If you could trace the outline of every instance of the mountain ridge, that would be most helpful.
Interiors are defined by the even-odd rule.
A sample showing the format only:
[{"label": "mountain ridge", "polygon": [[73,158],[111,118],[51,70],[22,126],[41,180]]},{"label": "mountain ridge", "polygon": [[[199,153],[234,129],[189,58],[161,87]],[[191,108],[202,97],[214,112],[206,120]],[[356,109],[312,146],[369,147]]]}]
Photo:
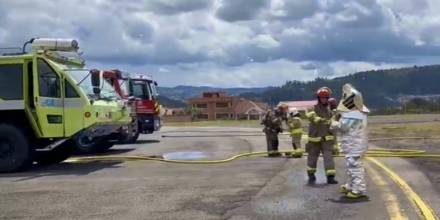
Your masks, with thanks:
[{"label": "mountain ridge", "polygon": [[182,101],[195,96],[199,96],[206,91],[224,91],[229,95],[238,95],[249,99],[263,101],[268,103],[274,105],[281,101],[294,100],[298,101],[314,99],[314,92],[320,87],[325,86],[330,87],[333,91],[333,97],[340,98],[342,85],[346,83],[351,83],[363,94],[366,105],[372,108],[377,108],[396,107],[401,105],[401,97],[410,96],[436,95],[440,94],[440,65],[427,65],[425,66],[417,66],[388,69],[373,70],[358,72],[335,78],[317,78],[314,80],[305,82],[292,80],[287,82],[280,86],[272,87],[244,88],[219,88],[204,86],[195,87],[191,86],[159,87],[159,93],[171,99]]}]

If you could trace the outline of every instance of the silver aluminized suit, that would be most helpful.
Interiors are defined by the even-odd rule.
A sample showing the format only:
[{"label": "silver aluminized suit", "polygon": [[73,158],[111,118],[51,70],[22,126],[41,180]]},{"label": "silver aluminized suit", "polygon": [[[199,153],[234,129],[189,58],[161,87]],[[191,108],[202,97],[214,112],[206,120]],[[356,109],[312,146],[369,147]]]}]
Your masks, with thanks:
[{"label": "silver aluminized suit", "polygon": [[365,171],[362,162],[362,157],[368,149],[367,124],[367,115],[361,111],[355,110],[353,111],[343,112],[339,121],[331,126],[338,129],[341,134],[341,151],[347,155],[345,157],[346,161],[348,180],[344,187],[348,190],[357,194],[365,194],[366,190]]}]

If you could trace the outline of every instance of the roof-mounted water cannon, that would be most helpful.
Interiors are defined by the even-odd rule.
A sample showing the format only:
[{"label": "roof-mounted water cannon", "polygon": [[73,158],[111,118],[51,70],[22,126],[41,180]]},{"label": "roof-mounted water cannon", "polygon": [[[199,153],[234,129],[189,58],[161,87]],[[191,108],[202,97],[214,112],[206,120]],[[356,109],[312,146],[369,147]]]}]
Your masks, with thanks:
[{"label": "roof-mounted water cannon", "polygon": [[46,51],[56,51],[73,52],[77,52],[79,48],[78,42],[76,40],[72,39],[51,38],[35,38],[37,39],[33,39],[30,43],[32,44],[32,50],[37,51],[41,50]]},{"label": "roof-mounted water cannon", "polygon": [[55,38],[32,38],[24,44],[23,49],[23,54],[27,53],[26,52],[26,45],[31,44],[33,53],[43,54],[50,59],[60,63],[67,64],[72,64],[81,66],[85,66],[85,60],[81,57],[82,53],[78,52],[79,48],[78,41],[73,39]]}]

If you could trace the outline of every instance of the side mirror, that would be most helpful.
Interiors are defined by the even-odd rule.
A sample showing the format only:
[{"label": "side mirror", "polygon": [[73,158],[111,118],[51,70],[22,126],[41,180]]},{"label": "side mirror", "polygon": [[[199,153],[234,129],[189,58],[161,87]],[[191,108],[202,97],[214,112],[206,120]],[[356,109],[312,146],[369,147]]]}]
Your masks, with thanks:
[{"label": "side mirror", "polygon": [[129,101],[131,102],[136,101],[136,97],[132,96],[129,96],[128,98],[128,102]]},{"label": "side mirror", "polygon": [[134,96],[129,96],[128,99],[130,101],[142,101],[142,99]]},{"label": "side mirror", "polygon": [[90,69],[91,81],[93,88],[93,90],[94,94],[99,95],[101,91],[100,90],[101,80],[100,75],[100,71],[96,69],[92,69],[91,71]]}]

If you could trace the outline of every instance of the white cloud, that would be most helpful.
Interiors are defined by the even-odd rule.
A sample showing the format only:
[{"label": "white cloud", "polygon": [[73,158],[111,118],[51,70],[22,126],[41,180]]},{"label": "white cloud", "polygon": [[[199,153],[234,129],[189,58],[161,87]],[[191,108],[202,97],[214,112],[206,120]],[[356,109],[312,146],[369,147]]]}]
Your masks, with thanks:
[{"label": "white cloud", "polygon": [[[287,81],[297,80],[304,81],[309,81],[319,77],[338,77],[358,71],[364,71],[374,69],[392,68],[404,66],[406,64],[391,64],[379,63],[357,62],[346,62],[342,61],[321,63],[312,61],[294,62],[284,59],[274,60],[263,63],[255,62],[249,62],[243,65],[237,66],[229,66],[211,62],[206,62],[194,64],[184,64],[160,67],[147,65],[142,67],[144,72],[153,73],[154,78],[163,86],[186,85],[223,87],[250,87],[277,86],[282,84]],[[123,66],[124,69],[134,71],[137,69],[129,66]]]},{"label": "white cloud", "polygon": [[268,0],[222,0],[218,1],[219,6],[216,12],[217,17],[223,20],[232,22],[239,21],[251,20],[258,16],[262,9],[268,4]]},{"label": "white cloud", "polygon": [[319,0],[306,0],[308,1],[300,0],[271,0],[270,14],[276,18],[289,19],[295,19],[293,20],[302,19],[311,16],[318,11],[319,7]]},{"label": "white cloud", "polygon": [[278,85],[287,80],[310,80],[317,76],[338,76],[371,68],[381,68],[408,65],[437,63],[440,56],[440,3],[436,0],[310,0],[304,1],[296,0],[143,0],[126,2],[93,0],[85,4],[78,0],[61,1],[45,0],[36,1],[26,0],[0,0],[0,43],[2,47],[19,46],[31,37],[73,37],[79,39],[81,48],[90,64],[104,68],[120,68],[140,72],[156,72],[163,84],[170,85],[184,84],[234,86]]},{"label": "white cloud", "polygon": [[209,0],[147,0],[149,1],[145,1],[146,8],[156,13],[163,14],[175,14],[185,12],[190,12],[192,11],[206,9],[212,7],[213,3],[213,1]]}]

